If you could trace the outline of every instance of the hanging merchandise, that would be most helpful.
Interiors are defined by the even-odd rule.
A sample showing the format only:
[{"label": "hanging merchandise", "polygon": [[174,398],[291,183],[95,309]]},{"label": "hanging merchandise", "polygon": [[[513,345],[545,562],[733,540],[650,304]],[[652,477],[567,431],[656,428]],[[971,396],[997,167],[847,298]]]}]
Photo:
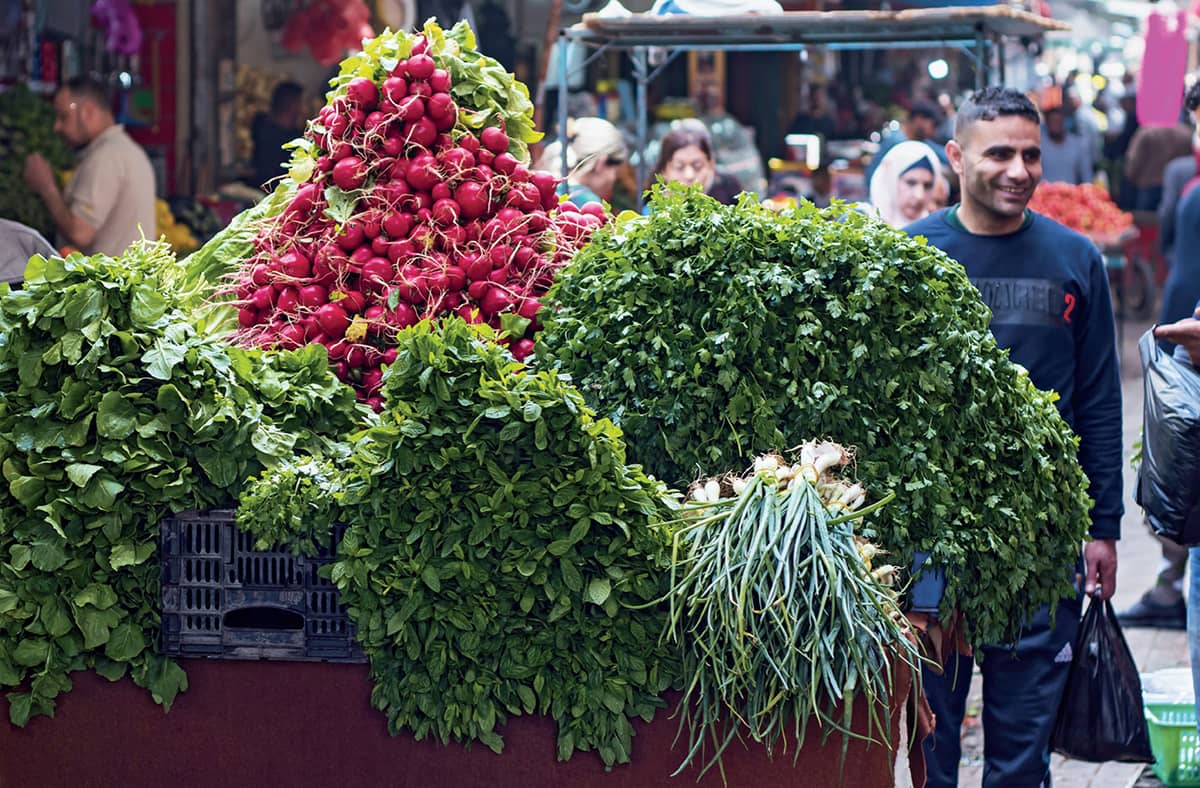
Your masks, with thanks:
[{"label": "hanging merchandise", "polygon": [[315,59],[323,65],[331,65],[339,61],[347,50],[359,48],[363,39],[375,35],[369,23],[370,10],[362,0],[310,0],[289,18],[284,28],[282,42],[286,49],[297,52],[307,48]]},{"label": "hanging merchandise", "polygon": [[97,0],[92,4],[91,15],[93,24],[105,32],[105,46],[111,52],[123,55],[134,55],[139,52],[142,42],[142,31],[137,18],[132,9],[128,0]]},{"label": "hanging merchandise", "polygon": [[1167,127],[1177,125],[1182,104],[1183,87],[1187,66],[1186,13],[1168,2],[1171,8],[1152,11],[1146,18],[1145,51],[1138,77],[1137,96],[1137,116],[1140,125]]}]

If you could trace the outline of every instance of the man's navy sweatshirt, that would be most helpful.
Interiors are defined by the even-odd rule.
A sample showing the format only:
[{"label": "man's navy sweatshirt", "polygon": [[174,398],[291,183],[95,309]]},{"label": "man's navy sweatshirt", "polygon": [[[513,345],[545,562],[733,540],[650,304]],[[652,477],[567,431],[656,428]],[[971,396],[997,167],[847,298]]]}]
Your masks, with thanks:
[{"label": "man's navy sweatshirt", "polygon": [[1123,509],[1121,392],[1112,307],[1105,264],[1096,246],[1087,238],[1042,215],[1028,212],[1020,230],[996,237],[968,233],[950,207],[907,226],[906,233],[921,236],[964,266],[967,274],[992,312],[991,331],[1000,347],[1010,349],[1010,359],[1026,368],[1036,387],[1057,392],[1059,413],[1080,438],[1078,458],[1090,482],[1089,493],[1093,499],[1091,535],[1095,538],[1119,538]]}]

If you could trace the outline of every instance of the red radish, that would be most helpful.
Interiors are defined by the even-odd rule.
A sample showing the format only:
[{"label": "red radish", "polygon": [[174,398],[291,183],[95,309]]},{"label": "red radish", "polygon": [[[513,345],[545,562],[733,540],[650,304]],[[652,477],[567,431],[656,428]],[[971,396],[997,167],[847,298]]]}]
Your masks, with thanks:
[{"label": "red radish", "polygon": [[549,225],[549,218],[546,213],[540,210],[535,210],[525,215],[525,220],[530,232],[535,234],[543,232]]},{"label": "red radish", "polygon": [[528,246],[521,245],[515,251],[513,257],[514,262],[520,269],[524,270],[536,257],[536,252]]},{"label": "red radish", "polygon": [[362,388],[367,392],[369,397],[374,396],[380,388],[382,381],[382,371],[377,368],[368,368],[363,372],[361,382]]},{"label": "red radish", "polygon": [[336,376],[341,380],[345,380],[349,378],[349,366],[343,361],[337,361],[334,367]]},{"label": "red radish", "polygon": [[484,256],[469,254],[461,257],[460,262],[468,278],[473,281],[487,280],[493,268],[490,256]]},{"label": "red radish", "polygon": [[497,244],[490,249],[490,258],[494,268],[500,268],[507,264],[513,255],[513,251],[512,247],[506,244]]},{"label": "red radish", "polygon": [[408,95],[408,87],[407,83],[402,77],[396,76],[391,76],[384,81],[383,86],[383,94],[386,99],[396,105]]},{"label": "red radish", "polygon": [[510,175],[510,179],[516,183],[527,183],[531,177],[531,173],[529,169],[525,164],[519,162]]},{"label": "red radish", "polygon": [[493,161],[493,166],[496,171],[505,175],[511,175],[515,170],[519,162],[515,157],[506,152],[501,152],[496,155]]},{"label": "red radish", "polygon": [[428,217],[422,218],[419,213],[422,210],[431,210],[434,201],[431,194],[425,191],[421,191],[413,194],[413,203],[418,213],[417,217],[418,221],[427,221]]},{"label": "red radish", "polygon": [[481,149],[481,144],[477,136],[467,133],[458,139],[458,145],[473,154],[478,154]]},{"label": "red radish", "polygon": [[391,281],[395,274],[394,268],[389,260],[379,257],[373,257],[362,266],[362,281],[370,288],[378,292],[382,291]]},{"label": "red radish", "polygon": [[402,100],[398,106],[396,115],[399,120],[404,121],[414,121],[424,116],[425,112],[425,104],[424,99],[417,95],[410,95]]},{"label": "red radish", "polygon": [[426,103],[426,113],[436,120],[448,116],[452,118],[457,118],[457,107],[453,99],[448,93],[442,92],[437,92],[430,96]]},{"label": "red radish", "polygon": [[390,247],[391,243],[387,236],[381,234],[371,240],[371,250],[374,255],[379,256],[386,256]]},{"label": "red radish", "polygon": [[299,288],[299,301],[302,306],[311,309],[317,309],[328,300],[328,293],[327,288],[319,284],[312,284]]},{"label": "red radish", "polygon": [[305,183],[298,188],[296,193],[289,204],[285,213],[294,214],[307,214],[311,212],[317,200],[321,194],[318,186],[313,183]]},{"label": "red radish", "polygon": [[338,141],[331,147],[330,157],[335,163],[353,154],[354,149],[350,142],[342,141]]},{"label": "red radish", "polygon": [[[418,322],[418,317],[416,311],[407,303],[402,301],[397,304],[396,308],[390,311],[388,315],[388,319],[391,324],[398,328],[404,328],[413,325]],[[390,348],[389,351],[394,351],[394,348]]]},{"label": "red radish", "polygon": [[434,91],[440,93],[449,93],[452,85],[450,75],[445,69],[435,68],[429,78],[429,84]]},{"label": "red radish", "polygon": [[416,210],[415,217],[417,222],[423,224],[429,224],[432,220],[432,212],[431,208],[419,208]]},{"label": "red radish", "polygon": [[448,174],[457,175],[471,170],[476,164],[474,153],[464,147],[453,147],[442,150],[437,156]]},{"label": "red radish", "polygon": [[499,287],[491,287],[480,301],[481,310],[488,315],[497,315],[511,307],[513,302],[512,296],[503,289]]},{"label": "red radish", "polygon": [[292,323],[283,326],[278,332],[281,347],[285,349],[294,349],[302,346],[306,342],[303,327],[298,324]]},{"label": "red radish", "polygon": [[405,239],[404,240],[394,241],[389,245],[387,256],[394,264],[409,259],[415,252],[415,247],[412,241]]},{"label": "red radish", "polygon": [[379,413],[385,408],[385,402],[381,397],[375,396],[368,397],[363,400],[364,404],[371,408],[374,412]]},{"label": "red radish", "polygon": [[414,246],[416,252],[426,252],[432,245],[434,241],[434,237],[431,229],[428,225],[422,224],[418,224],[411,232],[408,239]]},{"label": "red radish", "polygon": [[486,148],[481,148],[475,155],[481,166],[489,166],[493,163],[495,155],[493,152]]},{"label": "red radish", "polygon": [[526,298],[521,301],[518,308],[518,314],[530,320],[535,319],[542,306],[539,300],[532,298]]},{"label": "red radish", "polygon": [[244,306],[239,309],[238,316],[239,326],[243,328],[249,328],[255,325],[259,322],[259,313],[253,306]]},{"label": "red radish", "polygon": [[435,149],[439,151],[454,147],[455,144],[452,137],[449,133],[443,131],[438,134],[434,144]]},{"label": "red radish", "polygon": [[349,155],[337,162],[334,166],[332,172],[332,177],[335,184],[344,191],[354,190],[362,186],[366,177],[366,166],[362,159],[353,155]]},{"label": "red radish", "polygon": [[378,91],[374,81],[366,77],[355,77],[348,83],[346,95],[350,104],[363,110],[371,110],[378,103]]},{"label": "red radish", "polygon": [[280,258],[283,273],[287,276],[298,279],[311,277],[311,264],[308,258],[301,252],[294,250],[290,250]]},{"label": "red radish", "polygon": [[346,290],[341,292],[343,297],[337,303],[347,312],[355,314],[361,312],[365,305],[365,299],[362,293],[355,290]]},{"label": "red radish", "polygon": [[251,271],[251,280],[253,284],[260,286],[269,284],[271,280],[270,271],[267,265],[261,264],[256,264]]},{"label": "red radish", "polygon": [[405,69],[408,76],[414,79],[427,80],[435,73],[436,65],[432,57],[422,53],[411,55],[408,60]]},{"label": "red radish", "polygon": [[359,269],[372,257],[372,251],[369,245],[364,245],[354,250],[350,257],[350,260],[354,268]]},{"label": "red radish", "polygon": [[447,278],[447,290],[454,291],[460,291],[467,285],[467,278],[466,274],[462,268],[457,266],[447,266],[444,276]]},{"label": "red radish", "polygon": [[480,140],[483,146],[495,154],[499,154],[508,150],[510,141],[507,135],[498,127],[493,126],[485,128],[481,133]]},{"label": "red radish", "polygon": [[315,311],[315,319],[322,332],[332,338],[341,338],[349,325],[350,319],[346,312],[340,305],[333,303],[327,303]]},{"label": "red radish", "polygon": [[423,54],[427,52],[429,47],[428,39],[423,35],[418,35],[418,36],[412,47],[411,54],[414,55]]},{"label": "red radish", "polygon": [[492,282],[498,284],[505,284],[511,277],[511,271],[510,267],[506,265],[502,265],[502,266],[494,268],[492,272],[488,275],[488,279]]},{"label": "red radish", "polygon": [[574,214],[580,212],[578,207],[573,201],[567,200],[559,203],[559,211],[560,217],[570,214]]},{"label": "red radish", "polygon": [[379,236],[381,231],[381,213],[375,209],[363,212],[360,216],[360,220],[364,234],[367,239],[373,239]]},{"label": "red radish", "polygon": [[432,208],[432,218],[437,224],[445,226],[455,224],[459,217],[459,207],[458,203],[451,199],[440,199],[435,202]]},{"label": "red radish", "polygon": [[538,190],[544,203],[548,197],[552,197],[556,196],[559,179],[551,173],[544,171],[533,171],[530,176],[530,182],[534,184]]},{"label": "red radish", "polygon": [[332,169],[334,162],[330,156],[326,155],[322,155],[317,158],[317,169],[323,172],[328,172]]},{"label": "red radish", "polygon": [[463,216],[468,219],[477,219],[485,215],[489,208],[489,202],[485,188],[481,183],[473,181],[467,181],[458,186],[454,193],[454,199],[458,202]]},{"label": "red radish", "polygon": [[443,181],[443,176],[438,170],[436,156],[427,152],[422,152],[413,157],[409,163],[406,178],[409,185],[417,191],[427,191],[431,189],[437,184]]},{"label": "red radish", "polygon": [[350,125],[350,120],[345,114],[335,114],[327,125],[330,135],[336,138],[340,138],[344,136],[349,129]]},{"label": "red radish", "polygon": [[[383,150],[388,156],[395,157],[402,154],[404,147],[404,140],[399,131],[394,129],[388,131],[384,138],[381,146]],[[394,177],[396,173],[394,171],[390,174]]]},{"label": "red radish", "polygon": [[383,230],[390,239],[397,240],[407,237],[412,228],[413,222],[413,218],[411,214],[400,212],[390,212],[384,216],[381,225]]},{"label": "red radish", "polygon": [[441,250],[447,252],[455,252],[467,242],[467,233],[466,228],[461,225],[451,225],[443,228],[438,238],[438,245]]},{"label": "red radish", "polygon": [[492,287],[492,283],[486,279],[472,281],[468,286],[468,295],[473,299],[477,301],[482,300]]},{"label": "red radish", "polygon": [[452,197],[452,190],[448,183],[443,181],[434,185],[430,191],[431,196],[436,204],[438,200],[448,199]]},{"label": "red radish", "polygon": [[415,80],[410,83],[410,91],[412,95],[419,96],[425,99],[427,99],[432,96],[433,92],[427,81]]},{"label": "red radish", "polygon": [[274,305],[276,294],[274,289],[271,285],[266,285],[255,290],[251,298],[254,308],[261,312],[269,311]]},{"label": "red radish", "polygon": [[276,307],[280,312],[287,313],[293,313],[299,304],[299,293],[297,288],[289,286],[282,289],[278,294],[276,300]]},{"label": "red radish", "polygon": [[385,126],[391,120],[382,112],[377,110],[369,113],[365,119],[364,126],[368,133],[378,132],[383,133],[380,129]]},{"label": "red radish", "polygon": [[382,353],[381,364],[386,365],[390,365],[394,364],[398,354],[396,347],[389,347]]},{"label": "red radish", "polygon": [[532,339],[527,338],[523,338],[509,344],[509,349],[515,359],[523,362],[532,352],[534,348],[534,343]]},{"label": "red radish", "polygon": [[595,201],[589,201],[580,206],[580,212],[591,215],[602,220],[608,219],[607,214],[602,203]]},{"label": "red radish", "polygon": [[464,300],[461,291],[455,291],[451,289],[446,295],[441,304],[441,310],[453,310],[462,305]]},{"label": "red radish", "polygon": [[348,366],[352,369],[360,369],[365,365],[366,355],[366,350],[364,346],[356,344],[347,347],[345,359]]},{"label": "red radish", "polygon": [[[330,336],[328,344],[326,346],[330,360],[337,361],[344,359],[348,346],[345,340],[340,337],[336,337]],[[344,365],[338,364],[339,370]],[[345,377],[340,372],[338,377]],[[347,326],[349,321],[347,319]]]},{"label": "red radish", "polygon": [[423,147],[428,147],[433,144],[437,136],[438,128],[434,121],[428,117],[422,117],[406,125],[404,132],[405,138],[413,144]]}]

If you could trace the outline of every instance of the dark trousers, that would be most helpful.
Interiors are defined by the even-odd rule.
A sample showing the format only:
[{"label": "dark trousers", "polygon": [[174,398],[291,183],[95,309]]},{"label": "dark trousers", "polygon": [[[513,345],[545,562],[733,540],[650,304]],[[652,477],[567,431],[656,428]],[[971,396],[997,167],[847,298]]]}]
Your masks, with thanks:
[{"label": "dark trousers", "polygon": [[[1070,668],[1069,652],[1063,646],[1074,643],[1080,618],[1081,599],[1067,599],[1059,603],[1054,628],[1050,627],[1048,606],[1042,608],[1024,632],[1015,651],[1009,647],[984,647],[981,668],[983,683],[983,722],[985,753],[983,788],[1037,788],[1050,785],[1049,742]],[[936,730],[923,744],[928,771],[927,788],[952,788],[958,785],[961,729],[972,676],[974,658],[958,656],[940,677],[924,669],[924,688],[936,719]]]}]

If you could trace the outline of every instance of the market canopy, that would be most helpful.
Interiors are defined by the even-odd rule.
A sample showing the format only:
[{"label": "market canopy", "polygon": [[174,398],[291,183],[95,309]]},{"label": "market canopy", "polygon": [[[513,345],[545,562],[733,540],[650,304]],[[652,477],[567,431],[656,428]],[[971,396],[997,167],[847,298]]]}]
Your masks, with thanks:
[{"label": "market canopy", "polygon": [[859,47],[868,48],[872,45],[925,42],[973,42],[979,37],[1037,38],[1047,33],[1069,30],[1068,24],[1005,6],[915,9],[896,11],[801,11],[756,15],[703,16],[634,14],[620,19],[589,13],[568,32],[572,39],[594,44],[611,44],[630,47],[649,46],[723,47],[745,45]]}]

